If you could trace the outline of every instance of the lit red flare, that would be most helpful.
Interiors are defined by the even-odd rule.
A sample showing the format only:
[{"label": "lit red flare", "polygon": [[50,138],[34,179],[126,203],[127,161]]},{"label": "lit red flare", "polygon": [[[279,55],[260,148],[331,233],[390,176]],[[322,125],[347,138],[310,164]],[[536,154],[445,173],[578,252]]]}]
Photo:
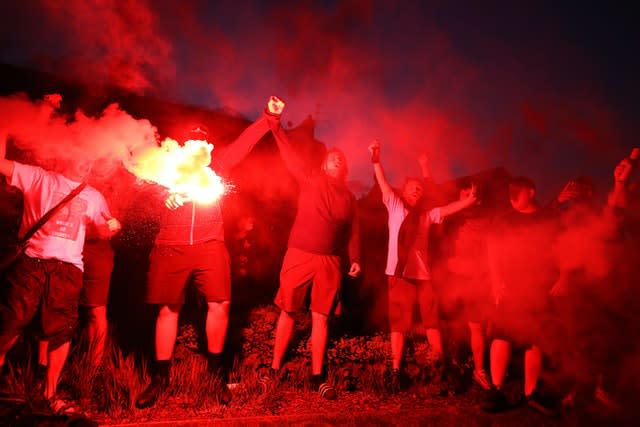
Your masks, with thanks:
[{"label": "lit red flare", "polygon": [[212,203],[219,199],[225,192],[225,185],[220,177],[209,167],[213,145],[203,140],[187,140],[182,147],[176,140],[166,138],[159,147],[148,148],[139,153],[135,154],[128,169],[139,178],[157,183],[167,188],[173,193],[180,194],[184,200],[191,200],[201,203]]}]

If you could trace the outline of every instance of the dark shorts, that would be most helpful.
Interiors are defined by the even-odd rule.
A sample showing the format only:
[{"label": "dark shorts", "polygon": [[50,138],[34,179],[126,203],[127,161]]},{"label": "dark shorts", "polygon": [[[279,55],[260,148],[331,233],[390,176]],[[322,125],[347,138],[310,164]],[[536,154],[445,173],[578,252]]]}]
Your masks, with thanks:
[{"label": "dark shorts", "polygon": [[513,303],[506,300],[494,309],[490,334],[492,338],[508,341],[517,346],[524,347],[535,345],[548,350],[550,343],[549,341],[550,337],[548,331],[554,330],[558,328],[558,324],[553,325],[553,318],[550,314],[550,307],[542,304],[533,304]]},{"label": "dark shorts", "polygon": [[83,288],[81,293],[80,304],[89,307],[105,306],[107,304],[111,277],[114,263],[114,254],[109,240],[85,241],[83,253],[84,272],[83,279]]},{"label": "dark shorts", "polygon": [[71,340],[75,331],[78,321],[78,308],[80,292],[82,285],[82,271],[74,265],[56,260],[41,260],[23,255],[5,272],[6,288],[2,290],[2,297],[0,301],[0,342],[4,344],[13,337],[21,333],[26,326],[30,323],[40,308],[42,338],[49,341],[49,348],[54,349]]},{"label": "dark shorts", "polygon": [[199,293],[209,302],[216,302],[231,301],[230,258],[224,242],[217,240],[192,245],[174,245],[170,246],[156,245],[153,249],[150,256],[150,267],[148,275],[148,285],[145,297],[145,303],[167,305],[184,303],[186,286],[191,281]]},{"label": "dark shorts", "polygon": [[285,255],[280,275],[280,286],[274,302],[279,307],[286,312],[297,312],[306,308],[308,298],[310,297],[309,309],[313,312],[328,315],[340,313],[340,301],[339,297],[341,282],[340,256],[320,255],[293,248],[289,248]]},{"label": "dark shorts", "polygon": [[480,323],[486,322],[493,310],[492,295],[489,279],[486,275],[468,276],[453,273],[448,276],[447,286],[451,288],[447,292],[449,299],[455,299],[461,303],[464,311],[464,315],[469,322]]},{"label": "dark shorts", "polygon": [[404,333],[408,332],[412,329],[415,305],[417,301],[420,312],[422,321],[425,328],[437,328],[438,324],[438,309],[437,302],[432,283],[430,280],[418,280],[406,279],[393,276],[388,276],[388,290],[389,316],[390,328],[392,332],[400,332]]}]

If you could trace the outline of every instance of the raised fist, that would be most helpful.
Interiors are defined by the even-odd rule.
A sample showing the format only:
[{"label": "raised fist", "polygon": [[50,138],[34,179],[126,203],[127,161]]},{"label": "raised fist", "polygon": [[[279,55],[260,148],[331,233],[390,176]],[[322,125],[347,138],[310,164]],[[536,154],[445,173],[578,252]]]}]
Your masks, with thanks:
[{"label": "raised fist", "polygon": [[633,166],[631,160],[627,158],[623,158],[614,169],[614,178],[616,182],[625,182],[629,176],[631,172]]},{"label": "raised fist", "polygon": [[267,106],[267,112],[273,115],[280,116],[284,110],[285,104],[281,99],[276,96],[271,96],[268,101]]},{"label": "raised fist", "polygon": [[374,163],[378,163],[380,160],[380,143],[376,138],[368,147],[368,148],[371,154],[371,162]]}]

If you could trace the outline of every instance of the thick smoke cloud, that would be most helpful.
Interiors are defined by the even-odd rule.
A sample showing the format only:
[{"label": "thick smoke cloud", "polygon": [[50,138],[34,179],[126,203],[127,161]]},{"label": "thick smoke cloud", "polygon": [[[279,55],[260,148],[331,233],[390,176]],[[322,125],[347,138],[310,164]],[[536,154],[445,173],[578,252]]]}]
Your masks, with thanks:
[{"label": "thick smoke cloud", "polygon": [[430,153],[436,178],[442,180],[502,165],[515,174],[530,175],[539,184],[541,199],[548,199],[571,175],[594,174],[600,183],[607,175],[599,162],[614,163],[630,143],[633,127],[622,119],[620,99],[612,96],[595,61],[576,40],[577,27],[545,13],[544,7],[531,3],[516,7],[495,3],[471,8],[467,13],[440,2],[395,5],[387,2],[357,0],[334,3],[307,1],[289,4],[259,2],[239,8],[236,2],[168,1],[93,2],[40,0],[21,6],[4,5],[8,46],[3,46],[5,60],[16,59],[57,72],[195,104],[226,108],[252,118],[258,113],[254,99],[277,94],[288,102],[286,118],[296,125],[311,113],[317,121],[316,136],[329,145],[341,145],[349,159],[352,179],[360,181],[360,187],[372,185],[365,146],[375,137],[386,143],[389,177],[398,185],[405,174],[416,175],[418,170],[411,160],[420,152]]},{"label": "thick smoke cloud", "polygon": [[100,115],[89,117],[79,110],[72,114],[61,113],[59,109],[62,98],[58,95],[49,95],[43,100],[30,101],[23,93],[7,97],[0,98],[0,138],[10,137],[16,146],[30,156],[32,162],[55,170],[57,160],[78,162],[83,161],[99,161],[98,166],[105,169],[93,171],[98,175],[104,177],[115,171],[116,165],[127,164],[133,155],[147,148],[157,146],[157,133],[155,127],[147,120],[137,120],[119,108],[117,104],[110,104]]}]

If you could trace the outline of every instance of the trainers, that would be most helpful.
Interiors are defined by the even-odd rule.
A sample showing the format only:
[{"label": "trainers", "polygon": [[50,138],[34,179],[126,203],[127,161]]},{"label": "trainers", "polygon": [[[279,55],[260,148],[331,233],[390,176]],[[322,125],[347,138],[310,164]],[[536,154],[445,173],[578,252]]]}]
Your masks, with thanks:
[{"label": "trainers", "polygon": [[162,392],[166,389],[168,385],[168,381],[164,380],[160,375],[153,375],[151,382],[141,394],[137,398],[135,402],[135,406],[139,409],[144,409],[149,407],[153,405],[158,399]]},{"label": "trainers", "polygon": [[484,401],[481,405],[481,408],[485,411],[490,413],[494,413],[503,411],[509,408],[509,405],[505,395],[502,391],[494,387],[491,387]]},{"label": "trainers", "polygon": [[232,395],[231,391],[228,386],[224,381],[216,380],[215,393],[220,404],[225,406],[229,404],[232,399]]},{"label": "trainers", "polygon": [[489,390],[490,390],[492,386],[491,381],[487,373],[484,369],[479,369],[481,370],[474,370],[473,377],[473,381],[484,390],[488,391]]},{"label": "trainers", "polygon": [[314,375],[312,378],[312,383],[314,390],[318,392],[320,396],[328,400],[335,400],[337,397],[337,393],[334,387],[326,381],[319,375]]},{"label": "trainers", "polygon": [[528,396],[525,396],[525,402],[528,407],[544,415],[552,417],[558,415],[556,404],[550,399],[542,395],[535,390]]}]

